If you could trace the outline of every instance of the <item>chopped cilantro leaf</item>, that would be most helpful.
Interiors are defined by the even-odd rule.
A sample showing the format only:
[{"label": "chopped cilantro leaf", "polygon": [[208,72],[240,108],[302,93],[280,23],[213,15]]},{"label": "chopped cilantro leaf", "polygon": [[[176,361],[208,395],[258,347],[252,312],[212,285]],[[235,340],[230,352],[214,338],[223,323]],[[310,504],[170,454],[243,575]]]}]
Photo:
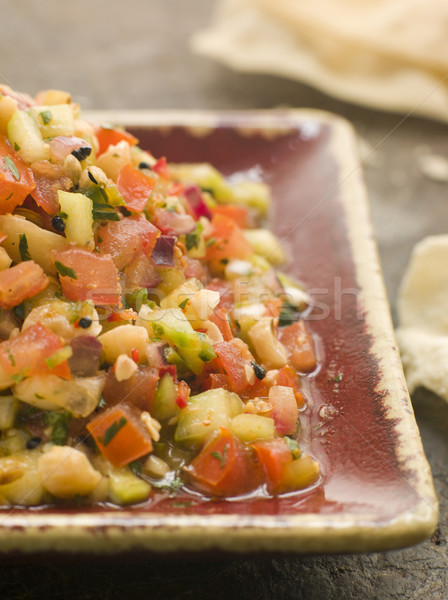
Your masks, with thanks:
[{"label": "chopped cilantro leaf", "polygon": [[19,233],[19,250],[21,257],[21,261],[26,261],[31,260],[31,257],[29,253],[28,247],[28,243],[27,239],[26,234],[22,233]]},{"label": "chopped cilantro leaf", "polygon": [[186,306],[188,304],[189,298],[187,298],[181,302],[178,306],[179,306],[179,308],[183,310]]},{"label": "chopped cilantro leaf", "polygon": [[51,122],[52,118],[52,113],[48,110],[46,110],[39,113],[41,118],[44,125],[48,125]]},{"label": "chopped cilantro leaf", "polygon": [[112,423],[105,432],[102,440],[99,440],[102,442],[103,446],[107,446],[118,433],[128,422],[125,417],[121,417],[119,420]]},{"label": "chopped cilantro leaf", "polygon": [[289,437],[285,436],[284,439],[291,453],[294,460],[297,459],[301,456],[301,451],[299,446],[297,442]]},{"label": "chopped cilantro leaf", "polygon": [[59,261],[55,261],[55,266],[60,275],[63,276],[69,277],[76,280],[77,278],[75,271],[72,268],[68,267],[60,262]]},{"label": "chopped cilantro leaf", "polygon": [[18,181],[20,180],[20,173],[17,167],[13,161],[9,156],[3,156],[3,159],[5,164],[15,179]]},{"label": "chopped cilantro leaf", "polygon": [[44,422],[47,426],[51,426],[52,428],[50,439],[55,445],[65,445],[68,437],[68,424],[71,417],[71,413],[67,411],[46,411],[44,414]]},{"label": "chopped cilantro leaf", "polygon": [[225,444],[223,448],[222,453],[217,452],[219,451],[214,451],[210,453],[212,457],[220,461],[220,468],[223,470],[226,464],[227,454],[229,448],[229,444]]}]

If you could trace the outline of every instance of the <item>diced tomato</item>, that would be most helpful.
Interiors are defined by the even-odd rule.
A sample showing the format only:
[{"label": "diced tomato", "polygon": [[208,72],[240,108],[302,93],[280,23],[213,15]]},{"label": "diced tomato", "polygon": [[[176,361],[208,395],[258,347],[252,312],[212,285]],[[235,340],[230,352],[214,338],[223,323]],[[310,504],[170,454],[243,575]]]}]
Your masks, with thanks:
[{"label": "diced tomato", "polygon": [[254,442],[250,445],[254,452],[264,472],[267,485],[268,491],[272,493],[280,490],[282,486],[285,467],[293,461],[293,455],[284,438],[275,438],[268,440],[261,440]]},{"label": "diced tomato", "polygon": [[223,374],[227,376],[230,384],[233,391],[239,394],[247,387],[248,383],[245,367],[250,361],[254,361],[254,358],[250,352],[247,344],[237,337],[231,340],[215,344],[213,348],[217,356],[214,362]]},{"label": "diced tomato", "polygon": [[293,389],[289,387],[276,385],[278,386],[272,386],[269,392],[269,402],[273,408],[272,415],[271,415],[274,420],[276,432],[280,435],[288,435],[293,434],[297,431],[298,409]]},{"label": "diced tomato", "polygon": [[198,279],[205,284],[207,279],[207,274],[206,270],[202,264],[199,260],[185,256],[183,257],[184,263],[184,273],[187,279],[195,277],[194,278]]},{"label": "diced tomato", "polygon": [[67,186],[71,186],[73,182],[66,176],[62,166],[53,164],[45,160],[33,163],[32,169],[36,186],[31,195],[35,202],[39,206],[47,213],[51,215],[56,215],[60,209],[58,198],[58,190],[66,190]]},{"label": "diced tomato", "polygon": [[100,413],[89,422],[86,426],[88,430],[94,439],[101,453],[110,463],[116,467],[121,467],[151,452],[152,448],[152,443],[148,433],[144,429],[137,417],[128,407],[122,406],[116,406]]},{"label": "diced tomato", "polygon": [[190,389],[188,385],[185,381],[181,380],[177,385],[177,395],[176,402],[177,406],[181,409],[186,407],[188,398],[190,394]]},{"label": "diced tomato", "polygon": [[110,145],[115,145],[122,141],[128,142],[130,146],[136,145],[138,143],[138,139],[131,134],[123,130],[119,129],[114,129],[106,127],[100,127],[96,132],[97,137],[99,145],[99,155],[103,153],[107,150]]},{"label": "diced tomato", "polygon": [[235,222],[237,226],[243,229],[248,227],[248,219],[249,213],[247,208],[243,206],[239,206],[231,204],[227,204],[223,205],[217,205],[211,209],[212,215],[220,215],[228,218]]},{"label": "diced tomato", "polygon": [[265,309],[262,316],[265,317],[270,317],[279,318],[282,304],[282,300],[279,298],[269,298],[265,304]]},{"label": "diced tomato", "polygon": [[120,305],[121,290],[118,279],[118,272],[110,255],[101,255],[75,246],[72,246],[53,252],[52,256],[58,271],[64,295],[71,300],[84,300],[91,299],[95,304],[110,305]]},{"label": "diced tomato", "polygon": [[18,155],[4,138],[0,135],[0,214],[5,214],[13,211],[14,208],[22,204],[26,197],[35,187],[35,183],[32,171],[19,157]]},{"label": "diced tomato", "polygon": [[170,175],[169,170],[167,164],[166,157],[162,157],[157,160],[157,162],[152,166],[152,170],[158,174],[159,175],[167,179],[168,179]]},{"label": "diced tomato", "polygon": [[211,384],[210,389],[222,388],[227,390],[232,391],[232,388],[229,381],[228,376],[221,373],[211,373],[209,376]]},{"label": "diced tomato", "polygon": [[139,408],[140,410],[151,411],[157,384],[159,380],[159,373],[156,369],[140,365],[135,373],[128,379],[121,381],[117,380],[112,369],[108,369],[103,395],[105,401],[108,407],[112,407],[119,403],[122,403]]},{"label": "diced tomato", "polygon": [[102,254],[110,254],[114,263],[118,270],[122,270],[126,266],[132,263],[133,260],[143,253],[146,257],[150,256],[155,245],[157,239],[160,235],[160,231],[151,223],[146,219],[138,216],[124,218],[120,221],[110,222],[98,229],[97,234],[98,243],[97,246]]},{"label": "diced tomato", "polygon": [[204,447],[198,455],[185,470],[190,476],[199,489],[215,496],[237,496],[254,488],[257,482],[250,456],[241,441],[225,428],[221,427],[218,432]]},{"label": "diced tomato", "polygon": [[39,323],[37,323],[21,332],[18,336],[10,340],[3,341],[0,345],[0,363],[9,374],[14,375],[25,376],[53,374],[65,378],[70,378],[70,370],[68,366],[67,359],[51,368],[51,361],[45,362],[64,346],[62,339],[52,331]]},{"label": "diced tomato", "polygon": [[130,163],[121,168],[118,174],[117,181],[117,186],[119,191],[126,203],[127,208],[133,211],[140,212],[144,209],[154,187],[155,179],[148,176],[142,171],[136,168]]},{"label": "diced tomato", "polygon": [[316,358],[312,338],[303,320],[299,320],[291,325],[279,330],[278,337],[287,350],[290,363],[297,371],[306,373],[314,370],[316,366]]},{"label": "diced tomato", "polygon": [[29,260],[18,264],[10,268],[0,271],[0,308],[11,308],[16,306],[25,300],[31,298],[47,287],[49,280],[40,266],[33,261]]},{"label": "diced tomato", "polygon": [[209,316],[209,320],[215,324],[220,331],[223,337],[224,341],[230,341],[234,337],[230,326],[230,322],[228,312],[224,309],[219,307],[214,310],[214,312]]},{"label": "diced tomato", "polygon": [[250,257],[253,253],[253,248],[247,239],[246,239],[242,230],[233,220],[226,216],[215,214],[211,222],[211,232],[207,237],[206,259],[211,263],[212,270],[218,272],[223,269],[228,260],[233,258],[238,259],[245,259]]}]

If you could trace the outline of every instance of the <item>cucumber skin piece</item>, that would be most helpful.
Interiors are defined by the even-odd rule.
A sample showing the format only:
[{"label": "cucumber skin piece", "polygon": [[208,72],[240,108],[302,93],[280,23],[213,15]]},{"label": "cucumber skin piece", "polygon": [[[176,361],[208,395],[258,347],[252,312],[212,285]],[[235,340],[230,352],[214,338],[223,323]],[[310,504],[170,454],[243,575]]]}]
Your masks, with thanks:
[{"label": "cucumber skin piece", "polygon": [[43,141],[39,127],[33,118],[28,112],[17,110],[9,121],[7,127],[7,131],[8,139],[13,148],[19,148],[17,152],[20,158],[25,162],[29,164],[39,161],[50,159],[50,149],[49,145]]},{"label": "cucumber skin piece", "polygon": [[177,427],[174,436],[175,441],[197,449],[221,426],[230,427],[231,419],[238,414],[243,413],[243,403],[237,395],[222,388],[216,388],[218,389],[208,390],[189,399],[187,407],[180,411]]}]

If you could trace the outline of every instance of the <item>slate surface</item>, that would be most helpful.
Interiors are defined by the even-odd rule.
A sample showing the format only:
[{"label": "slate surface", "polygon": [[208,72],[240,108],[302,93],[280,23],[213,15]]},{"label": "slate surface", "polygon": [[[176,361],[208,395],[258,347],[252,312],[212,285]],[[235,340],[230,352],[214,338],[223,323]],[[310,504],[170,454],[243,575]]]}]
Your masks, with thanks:
[{"label": "slate surface", "polygon": [[[207,23],[213,8],[209,0],[129,0],[120,3],[106,0],[67,2],[63,0],[0,0],[0,79],[23,91],[33,92],[53,86],[71,91],[85,108],[207,108],[230,109],[273,108],[279,106],[313,107],[336,112],[352,121],[371,152],[365,168],[373,218],[393,316],[398,285],[414,242],[429,234],[448,232],[448,184],[429,180],[419,169],[419,155],[429,152],[448,156],[448,126],[428,121],[379,113],[334,100],[306,86],[274,77],[238,74],[189,52],[187,42],[191,33]],[[431,464],[441,507],[441,527],[431,540],[406,550],[371,555],[244,560],[214,559],[197,562],[85,562],[59,565],[52,560],[39,564],[0,564],[0,599],[5,600],[33,599],[126,600],[131,598],[225,600],[241,597],[262,600],[298,598],[323,599],[447,599],[448,595],[447,521],[448,495],[448,404],[421,389],[412,398],[427,455]]]}]

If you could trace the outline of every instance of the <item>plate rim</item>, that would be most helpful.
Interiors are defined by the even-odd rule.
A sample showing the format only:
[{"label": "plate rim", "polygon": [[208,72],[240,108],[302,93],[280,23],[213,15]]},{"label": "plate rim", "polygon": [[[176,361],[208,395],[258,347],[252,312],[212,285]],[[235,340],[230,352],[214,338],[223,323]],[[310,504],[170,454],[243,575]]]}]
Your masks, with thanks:
[{"label": "plate rim", "polygon": [[0,554],[16,551],[27,553],[55,551],[69,553],[113,553],[144,550],[156,553],[167,553],[184,550],[199,552],[214,549],[226,552],[246,553],[251,552],[315,553],[376,551],[403,547],[420,542],[432,534],[437,525],[438,506],[429,465],[426,458],[407,389],[395,339],[370,218],[367,194],[361,171],[362,161],[358,160],[357,137],[353,126],[340,116],[316,109],[269,109],[265,110],[194,111],[188,110],[130,110],[82,111],[83,119],[98,123],[111,122],[124,126],[168,128],[179,126],[189,129],[196,135],[205,135],[217,126],[229,126],[249,135],[255,132],[273,135],[312,119],[330,126],[330,147],[348,148],[349,152],[332,154],[340,169],[339,184],[356,275],[366,309],[366,323],[373,340],[372,347],[374,355],[381,359],[381,379],[387,417],[395,419],[394,427],[398,435],[396,448],[399,464],[412,463],[412,484],[419,498],[417,503],[396,517],[378,523],[378,515],[356,513],[277,515],[168,515],[161,513],[148,513],[144,515],[125,510],[64,515],[51,515],[25,509],[12,509],[11,513],[0,517]]}]

